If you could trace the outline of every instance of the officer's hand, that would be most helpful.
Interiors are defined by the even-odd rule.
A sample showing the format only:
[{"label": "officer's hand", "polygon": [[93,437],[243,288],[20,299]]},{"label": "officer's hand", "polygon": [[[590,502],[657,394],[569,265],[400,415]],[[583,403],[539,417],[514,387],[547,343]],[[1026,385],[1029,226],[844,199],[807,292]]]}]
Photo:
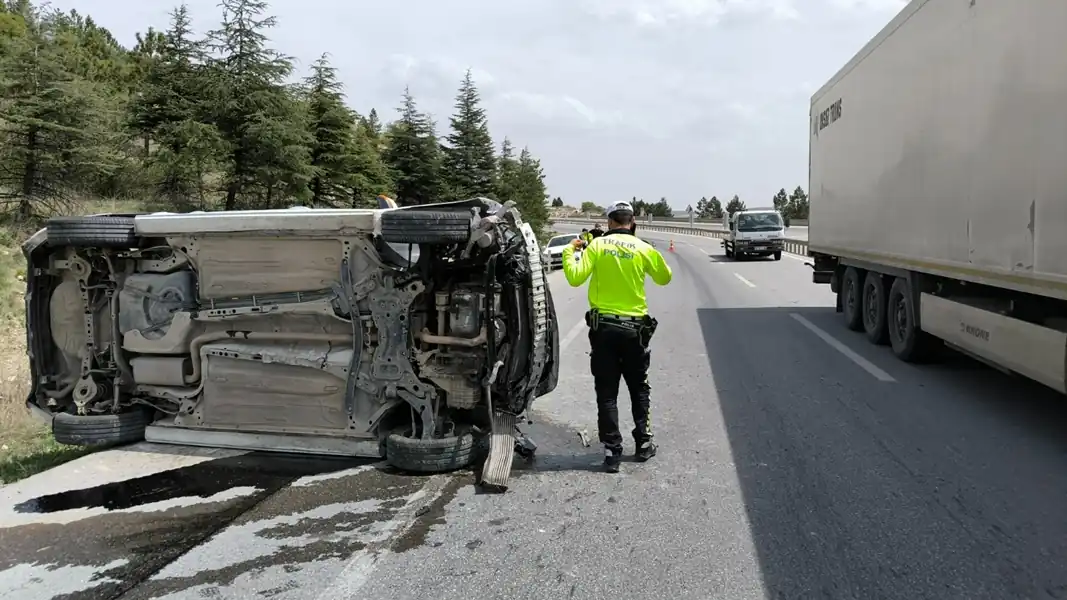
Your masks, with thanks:
[{"label": "officer's hand", "polygon": [[574,239],[571,243],[572,247],[576,250],[583,248],[585,245],[585,241],[579,238],[580,239]]}]

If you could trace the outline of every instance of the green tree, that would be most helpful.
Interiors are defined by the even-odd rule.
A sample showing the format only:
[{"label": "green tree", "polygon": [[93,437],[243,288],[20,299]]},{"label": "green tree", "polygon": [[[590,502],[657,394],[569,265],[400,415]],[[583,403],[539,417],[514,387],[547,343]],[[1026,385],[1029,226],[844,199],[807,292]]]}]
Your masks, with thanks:
[{"label": "green tree", "polygon": [[433,120],[427,115],[418,111],[414,98],[406,87],[403,96],[402,105],[397,109],[401,117],[389,126],[386,135],[387,143],[383,157],[392,174],[398,199],[407,204],[424,204],[439,201],[442,192],[441,169],[441,157]]},{"label": "green tree", "polygon": [[708,201],[706,197],[701,197],[698,201],[695,208],[696,217],[700,219],[708,218]]},{"label": "green tree", "polygon": [[556,208],[560,208],[564,206],[564,202],[561,197],[557,197],[552,200],[552,207]]},{"label": "green tree", "polygon": [[807,195],[803,188],[798,186],[790,196],[788,206],[789,214],[792,219],[809,219],[809,200]]},{"label": "green tree", "polygon": [[[165,33],[152,32],[141,38],[140,51],[144,56],[140,65],[145,71],[141,87],[130,107],[128,121],[132,129],[142,137],[144,159],[157,191],[175,209],[184,209],[195,205],[205,209],[207,202],[206,177],[220,166],[219,160],[225,149],[220,133],[207,119],[206,106],[201,93],[207,82],[205,43],[193,37],[190,16],[185,5],[180,5],[171,14],[170,25]],[[158,151],[150,153],[151,143],[154,139]]]},{"label": "green tree", "polygon": [[239,206],[270,207],[280,206],[291,199],[304,200],[309,195],[308,184],[311,177],[311,167],[307,149],[311,142],[307,125],[299,115],[300,109],[285,81],[292,73],[292,60],[267,47],[266,31],[275,26],[275,17],[263,15],[268,5],[263,0],[222,0],[223,18],[221,27],[209,34],[212,46],[220,56],[212,61],[214,74],[211,115],[228,147],[225,181],[225,210],[233,210]]},{"label": "green tree", "polygon": [[602,213],[604,209],[600,207],[594,203],[589,201],[584,201],[586,202],[582,202],[580,209],[582,213]]},{"label": "green tree", "polygon": [[721,219],[723,216],[723,207],[721,201],[716,196],[712,196],[708,201],[707,205],[708,213],[708,218],[713,219]]},{"label": "green tree", "polygon": [[728,214],[732,216],[736,212],[745,210],[746,206],[744,202],[740,200],[738,196],[734,195],[732,199],[727,203],[726,210]]},{"label": "green tree", "polygon": [[369,134],[376,138],[380,137],[382,134],[382,125],[375,109],[373,107],[364,120]]},{"label": "green tree", "polygon": [[352,167],[351,198],[351,205],[355,208],[376,206],[376,199],[379,194],[391,195],[395,193],[395,184],[379,150],[379,137],[368,122],[362,121],[355,126],[352,152],[354,160]]},{"label": "green tree", "polygon": [[450,120],[452,132],[445,138],[447,143],[443,149],[443,179],[450,195],[460,199],[492,195],[494,187],[494,179],[497,169],[491,138],[484,109],[480,105],[480,97],[469,69],[461,84],[455,103],[455,113]]},{"label": "green tree", "polygon": [[786,214],[787,212],[789,201],[789,196],[783,187],[774,196],[772,200],[774,208],[782,214]]},{"label": "green tree", "polygon": [[0,201],[13,206],[16,218],[22,220],[44,214],[67,211],[71,190],[90,188],[113,172],[119,163],[122,140],[121,105],[105,85],[80,78],[70,67],[79,63],[77,47],[59,42],[67,37],[63,32],[65,18],[60,12],[40,12],[25,1],[13,5],[5,20],[5,27],[11,34],[0,39]]},{"label": "green tree", "polygon": [[673,211],[665,197],[661,197],[659,201],[651,207],[651,213],[653,217],[666,217],[668,218],[673,216]]},{"label": "green tree", "polygon": [[546,187],[544,181],[544,174],[539,160],[533,157],[528,148],[524,147],[519,156],[515,176],[515,194],[513,198],[522,215],[523,220],[530,224],[536,234],[540,235],[548,221],[548,212]]},{"label": "green tree", "polygon": [[311,203],[315,206],[342,206],[350,204],[355,186],[356,146],[356,115],[344,104],[343,85],[337,80],[336,69],[329,64],[328,56],[324,54],[312,65],[311,75],[306,79],[308,112],[311,130],[310,160],[311,164]]}]

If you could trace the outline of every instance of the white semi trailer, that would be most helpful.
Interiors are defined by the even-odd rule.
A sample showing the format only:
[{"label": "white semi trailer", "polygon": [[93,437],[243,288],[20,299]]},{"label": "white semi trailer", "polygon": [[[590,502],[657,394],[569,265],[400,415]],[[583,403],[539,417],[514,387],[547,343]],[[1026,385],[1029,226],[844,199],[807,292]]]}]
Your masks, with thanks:
[{"label": "white semi trailer", "polygon": [[830,283],[848,326],[880,344],[888,343],[899,358],[913,363],[930,357],[946,344],[1002,369],[1020,374],[1067,393],[1067,0],[914,0],[811,98],[809,187],[810,201],[809,245],[816,283]]}]

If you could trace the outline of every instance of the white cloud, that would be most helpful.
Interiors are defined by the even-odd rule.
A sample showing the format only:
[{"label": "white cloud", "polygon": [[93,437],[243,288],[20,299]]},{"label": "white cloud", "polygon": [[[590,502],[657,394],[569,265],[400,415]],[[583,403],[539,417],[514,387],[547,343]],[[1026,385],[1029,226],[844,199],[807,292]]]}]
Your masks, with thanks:
[{"label": "white cloud", "polygon": [[585,5],[586,10],[595,15],[604,18],[620,18],[627,19],[640,26],[667,26],[679,23],[702,23],[708,25],[713,25],[732,15],[759,16],[775,19],[794,19],[800,17],[793,0],[586,0]]},{"label": "white cloud", "polygon": [[523,109],[543,120],[550,121],[562,120],[577,126],[597,128],[613,128],[626,122],[621,110],[596,110],[576,98],[566,95],[555,96],[523,91],[510,91],[499,94],[498,99]]},{"label": "white cloud", "polygon": [[911,0],[828,0],[829,3],[834,6],[847,9],[865,9],[875,11],[885,11],[898,12],[908,4]]}]

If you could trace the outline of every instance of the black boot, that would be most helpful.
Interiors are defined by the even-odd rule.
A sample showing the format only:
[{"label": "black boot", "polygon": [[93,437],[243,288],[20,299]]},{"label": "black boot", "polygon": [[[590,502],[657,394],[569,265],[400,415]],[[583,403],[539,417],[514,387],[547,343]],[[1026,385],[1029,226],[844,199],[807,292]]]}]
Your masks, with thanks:
[{"label": "black boot", "polygon": [[618,473],[620,469],[622,453],[621,450],[615,450],[606,448],[605,451],[604,468],[609,473]]},{"label": "black boot", "polygon": [[655,456],[658,448],[652,441],[646,442],[636,450],[635,455],[636,460],[640,462],[645,462]]}]

